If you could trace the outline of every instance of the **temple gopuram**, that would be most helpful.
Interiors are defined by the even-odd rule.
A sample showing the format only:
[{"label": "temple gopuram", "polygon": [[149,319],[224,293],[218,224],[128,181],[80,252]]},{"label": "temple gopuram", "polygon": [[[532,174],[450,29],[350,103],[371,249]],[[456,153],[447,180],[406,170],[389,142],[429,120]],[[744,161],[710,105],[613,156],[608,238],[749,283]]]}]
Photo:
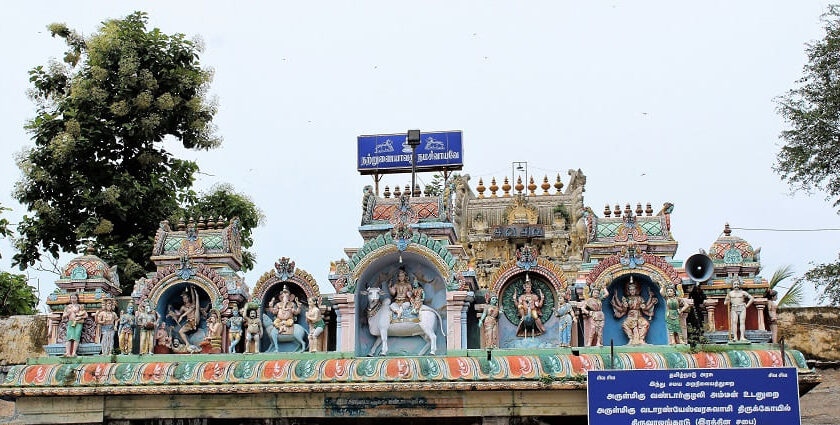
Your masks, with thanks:
[{"label": "temple gopuram", "polygon": [[565,176],[498,177],[473,182],[468,175],[451,174],[436,191],[413,187],[363,187],[359,231],[362,241],[325,267],[333,293],[322,293],[314,275],[295,266],[295,252],[262,253],[277,259],[254,283],[243,278],[240,226],[238,218],[195,218],[175,223],[161,222],[149,254],[157,269],[134,283],[129,297],[114,268],[96,256],[95,247],[68,263],[46,303],[50,310],[45,355],[11,367],[0,382],[0,397],[15,401],[20,423],[83,424],[230,424],[389,423],[399,417],[411,417],[413,423],[503,424],[514,423],[587,423],[587,370],[796,367],[801,394],[820,382],[799,351],[787,350],[776,341],[774,296],[761,272],[760,253],[722,222],[723,235],[691,261],[675,258],[680,221],[671,202],[607,205],[598,214],[584,202],[586,175],[575,168]]}]

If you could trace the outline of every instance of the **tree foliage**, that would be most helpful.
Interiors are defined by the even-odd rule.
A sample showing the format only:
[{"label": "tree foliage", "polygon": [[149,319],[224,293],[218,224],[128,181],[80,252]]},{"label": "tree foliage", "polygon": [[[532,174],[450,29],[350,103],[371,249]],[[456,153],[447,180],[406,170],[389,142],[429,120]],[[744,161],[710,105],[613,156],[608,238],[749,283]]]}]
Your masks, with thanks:
[{"label": "tree foliage", "polygon": [[243,268],[246,271],[253,269],[255,261],[255,255],[246,249],[253,245],[252,229],[262,225],[265,219],[263,212],[259,209],[247,195],[236,192],[230,184],[218,184],[208,191],[198,195],[190,194],[187,206],[173,215],[170,221],[174,224],[183,218],[186,222],[189,217],[197,218],[204,217],[222,217],[228,219],[234,217],[239,217],[242,226]]},{"label": "tree foliage", "polygon": [[[794,188],[809,191],[816,189],[824,190],[840,214],[840,6],[834,5],[822,17],[826,36],[807,45],[806,51],[808,60],[803,69],[804,75],[792,89],[778,99],[778,111],[789,127],[781,133],[782,146],[773,169]],[[822,264],[806,273],[804,279],[823,289],[821,300],[828,300],[840,306],[840,260],[834,263]]]},{"label": "tree foliage", "polygon": [[35,308],[38,302],[38,298],[34,291],[34,288],[27,284],[26,276],[19,274],[14,274],[6,272],[0,272],[0,316],[21,315],[35,314]]},{"label": "tree foliage", "polygon": [[221,144],[211,123],[217,108],[205,96],[212,72],[201,68],[199,61],[200,46],[181,34],[167,35],[156,29],[146,29],[147,15],[137,12],[125,18],[103,22],[97,33],[85,38],[62,23],[48,26],[49,31],[66,42],[68,48],[62,62],[54,61],[47,67],[39,66],[30,71],[30,95],[36,105],[36,116],[26,124],[35,146],[24,151],[17,160],[23,176],[16,186],[13,196],[30,211],[18,225],[19,238],[14,262],[22,268],[33,265],[45,251],[56,257],[60,251],[76,252],[80,239],[94,239],[103,260],[119,266],[121,282],[130,282],[152,267],[149,261],[153,236],[160,220],[172,216],[186,199],[198,168],[195,163],[173,157],[163,146],[164,138],[171,137],[190,149],[211,149]]},{"label": "tree foliage", "polygon": [[797,306],[802,303],[803,295],[803,281],[800,279],[794,280],[792,284],[788,287],[778,286],[778,284],[788,279],[794,275],[794,273],[791,265],[787,265],[776,270],[773,274],[769,282],[770,289],[781,288],[787,289],[785,293],[778,301],[778,306],[785,307]]}]

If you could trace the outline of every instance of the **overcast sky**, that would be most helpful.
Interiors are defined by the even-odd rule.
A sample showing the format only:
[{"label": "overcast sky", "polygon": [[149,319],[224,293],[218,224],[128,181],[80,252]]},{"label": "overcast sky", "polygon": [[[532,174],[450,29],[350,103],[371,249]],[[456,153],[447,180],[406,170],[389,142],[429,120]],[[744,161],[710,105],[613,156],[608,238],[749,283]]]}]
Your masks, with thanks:
[{"label": "overcast sky", "polygon": [[[801,75],[805,43],[822,36],[819,18],[827,3],[805,0],[788,2],[558,2],[270,2],[17,2],[6,6],[0,33],[4,49],[0,78],[0,161],[0,203],[15,210],[5,213],[14,223],[26,211],[10,197],[11,186],[20,176],[12,157],[31,141],[22,126],[35,112],[26,95],[29,69],[63,55],[63,41],[50,37],[45,25],[62,21],[88,36],[101,21],[141,10],[149,13],[151,27],[203,37],[206,47],[200,62],[216,71],[211,90],[221,105],[215,121],[225,143],[213,152],[187,151],[170,141],[165,146],[177,155],[197,161],[202,169],[198,189],[223,181],[250,195],[266,216],[266,224],[254,232],[257,267],[245,276],[251,286],[281,256],[288,256],[317,279],[323,292],[334,292],[326,278],[330,261],[343,257],[343,247],[360,246],[361,188],[372,180],[355,172],[356,135],[401,132],[413,127],[428,130],[463,129],[465,169],[474,188],[479,178],[510,174],[511,161],[527,161],[532,175],[565,175],[568,168],[581,168],[588,177],[584,201],[600,216],[605,204],[651,202],[657,211],[666,200],[675,204],[671,231],[680,244],[676,259],[683,260],[701,248],[708,249],[727,221],[735,228],[839,228],[840,219],[823,194],[795,194],[771,171],[784,122],[775,113],[774,98],[788,90]],[[761,249],[765,278],[781,265],[792,264],[799,275],[815,263],[837,259],[840,232],[797,233],[734,231]],[[53,290],[54,275],[38,273],[43,297]],[[0,269],[9,269],[12,247],[2,241]],[[410,175],[387,176],[382,183],[406,185]],[[817,302],[812,289],[806,303]]]}]

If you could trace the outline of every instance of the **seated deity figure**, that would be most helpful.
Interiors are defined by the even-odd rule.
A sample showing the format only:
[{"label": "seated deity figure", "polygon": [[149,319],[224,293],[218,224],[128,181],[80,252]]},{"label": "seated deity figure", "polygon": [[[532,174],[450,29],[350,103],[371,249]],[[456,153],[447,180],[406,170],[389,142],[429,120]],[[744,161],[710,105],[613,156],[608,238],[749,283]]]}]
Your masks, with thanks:
[{"label": "seated deity figure", "polygon": [[669,344],[679,344],[684,343],[682,340],[682,334],[681,315],[689,309],[690,305],[686,299],[678,297],[674,284],[662,285],[661,293],[665,299],[666,311],[665,321],[668,334]]},{"label": "seated deity figure", "polygon": [[398,270],[397,281],[389,285],[389,292],[392,298],[392,301],[389,308],[392,312],[392,320],[397,320],[405,318],[405,314],[413,310],[412,305],[415,295],[413,290],[413,286],[409,281],[408,274],[405,268],[401,266]]},{"label": "seated deity figure", "polygon": [[278,329],[279,334],[288,334],[292,333],[294,323],[297,316],[301,312],[301,307],[300,303],[297,299],[288,289],[285,285],[279,297],[269,303],[269,310],[276,315],[273,323],[274,327]]},{"label": "seated deity figure", "polygon": [[495,296],[491,296],[489,303],[485,306],[481,317],[478,323],[479,327],[484,329],[484,348],[498,348],[498,337],[497,330],[499,310],[498,303],[498,298]]},{"label": "seated deity figure", "polygon": [[747,309],[753,304],[754,299],[748,292],[741,289],[741,279],[737,276],[732,279],[732,289],[726,296],[724,303],[729,309],[730,327],[729,332],[730,340],[733,341],[744,342],[748,341],[745,335],[746,328],[745,323]]},{"label": "seated deity figure", "polygon": [[224,330],[224,325],[221,321],[219,310],[212,309],[207,319],[207,334],[204,341],[209,344],[211,353],[220,353],[221,351],[223,328]]},{"label": "seated deity figure", "polygon": [[558,299],[558,305],[555,311],[557,316],[559,319],[559,345],[562,347],[568,347],[571,343],[571,335],[573,322],[572,309],[571,304],[567,302],[565,296],[561,295]]},{"label": "seated deity figure", "polygon": [[609,296],[608,290],[598,285],[593,285],[584,301],[580,304],[581,312],[585,316],[588,323],[588,327],[589,331],[584,342],[585,346],[603,346],[603,332],[605,321],[602,304],[603,300]]},{"label": "seated deity figure", "polygon": [[516,290],[514,292],[514,297],[519,314],[520,320],[517,330],[517,336],[523,337],[527,337],[528,331],[531,331],[531,336],[541,335],[545,330],[541,320],[542,308],[544,301],[544,295],[541,289],[538,290],[539,294],[532,293],[532,284],[528,275],[526,273],[526,278],[523,287],[523,294],[519,296]]},{"label": "seated deity figure", "polygon": [[658,301],[657,298],[648,292],[648,300],[646,301],[640,293],[638,284],[633,281],[633,276],[631,276],[629,281],[625,286],[625,296],[621,297],[613,297],[611,303],[616,318],[626,317],[622,324],[622,328],[629,339],[628,345],[641,345],[646,344],[646,338],[650,325],[648,320],[643,316],[648,316],[649,319],[653,319],[654,309]]}]

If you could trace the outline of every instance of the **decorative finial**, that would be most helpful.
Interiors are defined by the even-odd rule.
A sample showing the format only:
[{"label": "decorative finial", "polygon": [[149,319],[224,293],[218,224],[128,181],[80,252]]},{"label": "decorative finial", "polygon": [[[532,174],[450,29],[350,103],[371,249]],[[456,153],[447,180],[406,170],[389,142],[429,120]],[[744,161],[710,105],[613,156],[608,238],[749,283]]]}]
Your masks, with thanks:
[{"label": "decorative finial", "polygon": [[484,186],[482,178],[479,178],[478,187],[477,185],[476,189],[478,193],[478,198],[480,199],[484,198],[484,192],[487,188]]},{"label": "decorative finial", "polygon": [[430,197],[431,195],[431,187],[430,185],[426,185],[423,191],[426,197]]},{"label": "decorative finial", "polygon": [[504,192],[504,197],[510,197],[509,190],[510,192],[511,186],[512,185],[510,185],[507,177],[505,177],[502,187],[502,189]]},{"label": "decorative finial", "polygon": [[96,250],[95,249],[93,245],[93,244],[92,240],[90,243],[89,241],[85,249],[85,253],[88,255],[94,255]]},{"label": "decorative finial", "polygon": [[555,190],[556,188],[556,194],[560,194],[562,189],[564,185],[561,180],[560,174],[558,172],[554,186]]},{"label": "decorative finial", "polygon": [[406,196],[411,197],[412,195],[412,193],[411,188],[409,184],[406,184],[404,188],[403,192]]},{"label": "decorative finial", "polygon": [[491,186],[489,188],[491,192],[491,196],[492,198],[496,198],[497,197],[496,192],[497,192],[499,188],[497,185],[495,177],[492,177],[491,184]]},{"label": "decorative finial", "polygon": [[620,206],[619,204],[615,204],[613,213],[618,219],[621,215],[621,211]]},{"label": "decorative finial", "polygon": [[422,192],[421,191],[419,184],[415,183],[413,194],[413,197],[420,197]]},{"label": "decorative finial", "polygon": [[390,198],[391,193],[388,185],[386,185],[384,189],[384,190],[383,194],[385,198]]},{"label": "decorative finial", "polygon": [[525,187],[522,182],[521,176],[518,176],[517,179],[516,186],[515,184],[515,189],[518,194],[521,194],[523,190]]},{"label": "decorative finial", "polygon": [[650,202],[649,201],[646,205],[645,210],[646,215],[648,216],[652,216],[653,210]]},{"label": "decorative finial", "polygon": [[731,234],[731,229],[729,224],[728,221],[725,225],[723,232],[725,236],[730,236]]},{"label": "decorative finial", "polygon": [[628,202],[625,206],[624,213],[626,215],[630,215],[631,213],[631,208],[629,203]]},{"label": "decorative finial", "polygon": [[608,204],[606,204],[604,210],[604,215],[605,217],[609,217],[611,216],[611,212],[610,205]]},{"label": "decorative finial", "polygon": [[530,180],[528,185],[529,195],[529,196],[533,196],[536,194],[534,193],[537,187],[534,181],[533,175],[532,177],[531,175]]},{"label": "decorative finial", "polygon": [[637,203],[636,209],[635,212],[637,216],[641,216],[643,212],[642,206],[641,203]]},{"label": "decorative finial", "polygon": [[544,192],[543,195],[549,195],[549,192],[548,192],[551,187],[551,185],[548,181],[547,175],[544,175],[544,179],[542,185],[541,184],[541,188]]},{"label": "decorative finial", "polygon": [[400,197],[402,193],[399,185],[395,185],[394,191],[393,193],[395,198],[399,198]]},{"label": "decorative finial", "polygon": [[206,228],[205,219],[202,215],[198,220],[197,225],[197,229],[201,230]]}]

